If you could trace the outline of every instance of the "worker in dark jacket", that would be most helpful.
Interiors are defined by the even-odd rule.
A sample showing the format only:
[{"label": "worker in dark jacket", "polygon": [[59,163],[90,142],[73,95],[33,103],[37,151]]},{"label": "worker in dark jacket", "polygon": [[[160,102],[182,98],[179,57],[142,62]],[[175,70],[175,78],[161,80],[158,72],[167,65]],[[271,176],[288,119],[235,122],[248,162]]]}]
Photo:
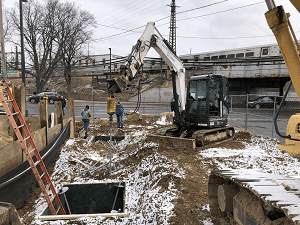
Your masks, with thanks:
[{"label": "worker in dark jacket", "polygon": [[85,140],[87,138],[88,128],[90,121],[91,116],[92,118],[92,114],[90,110],[89,109],[89,105],[85,105],[87,106],[82,110],[81,115],[82,117],[82,121],[84,122],[85,138],[84,136]]},{"label": "worker in dark jacket", "polygon": [[120,103],[119,101],[116,106],[116,110],[115,108],[117,119],[117,127],[119,128],[123,128],[123,122],[122,120],[124,108],[123,107]]},{"label": "worker in dark jacket", "polygon": [[63,115],[65,115],[65,111],[66,101],[62,95],[61,97],[62,111]]}]

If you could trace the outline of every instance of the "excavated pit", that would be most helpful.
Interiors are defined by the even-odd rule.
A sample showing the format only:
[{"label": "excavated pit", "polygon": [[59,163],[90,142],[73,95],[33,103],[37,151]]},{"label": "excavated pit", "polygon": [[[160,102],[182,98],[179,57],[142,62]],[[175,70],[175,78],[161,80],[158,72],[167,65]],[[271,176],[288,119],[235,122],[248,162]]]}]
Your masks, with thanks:
[{"label": "excavated pit", "polygon": [[[118,183],[108,183],[86,184],[72,184],[64,185],[62,189],[64,191],[59,191],[58,194],[67,215],[62,215],[58,213],[60,215],[54,215],[53,216],[48,206],[39,218],[39,219],[44,220],[72,219],[76,218],[85,217],[93,217],[102,216],[107,217],[114,216],[125,217],[129,214],[124,213],[125,199],[125,182],[120,182]],[[55,200],[53,200],[54,205],[56,206]]]}]

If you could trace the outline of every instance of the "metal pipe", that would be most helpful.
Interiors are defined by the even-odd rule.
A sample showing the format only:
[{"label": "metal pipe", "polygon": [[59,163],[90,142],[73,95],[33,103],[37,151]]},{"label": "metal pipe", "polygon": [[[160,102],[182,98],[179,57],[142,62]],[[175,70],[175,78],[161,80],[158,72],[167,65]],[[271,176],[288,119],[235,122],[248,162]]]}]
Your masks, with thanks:
[{"label": "metal pipe", "polygon": [[274,0],[265,0],[268,8],[268,10],[272,10],[272,9],[276,8],[276,4],[275,4]]}]

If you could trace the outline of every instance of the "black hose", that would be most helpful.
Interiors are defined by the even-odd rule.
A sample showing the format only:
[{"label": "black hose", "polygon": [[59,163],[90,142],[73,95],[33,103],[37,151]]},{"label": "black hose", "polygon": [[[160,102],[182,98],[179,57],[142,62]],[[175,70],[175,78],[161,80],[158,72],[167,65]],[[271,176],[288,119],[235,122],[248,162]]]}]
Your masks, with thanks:
[{"label": "black hose", "polygon": [[279,108],[276,113],[274,119],[273,118],[276,133],[281,137],[284,138],[290,138],[290,136],[282,135],[279,131],[277,123],[277,119],[283,104],[284,103],[288,93],[290,89],[292,84],[292,80],[290,80],[289,84],[286,91],[280,104]]},{"label": "black hose", "polygon": [[132,115],[138,112],[139,108],[140,108],[141,100],[140,85],[142,80],[139,80],[138,91],[138,99],[136,107],[132,113],[127,113],[123,110],[125,109],[123,109],[117,105],[115,106],[125,115]]}]

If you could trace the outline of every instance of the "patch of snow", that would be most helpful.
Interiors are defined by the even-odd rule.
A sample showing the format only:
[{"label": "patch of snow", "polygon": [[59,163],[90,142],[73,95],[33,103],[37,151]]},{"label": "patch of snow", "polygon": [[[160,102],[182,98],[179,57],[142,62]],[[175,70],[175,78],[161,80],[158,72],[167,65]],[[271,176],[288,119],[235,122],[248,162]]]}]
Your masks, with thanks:
[{"label": "patch of snow", "polygon": [[171,125],[172,123],[172,121],[167,121],[167,117],[165,116],[163,116],[159,119],[161,120],[156,121],[157,124],[162,125]]}]

